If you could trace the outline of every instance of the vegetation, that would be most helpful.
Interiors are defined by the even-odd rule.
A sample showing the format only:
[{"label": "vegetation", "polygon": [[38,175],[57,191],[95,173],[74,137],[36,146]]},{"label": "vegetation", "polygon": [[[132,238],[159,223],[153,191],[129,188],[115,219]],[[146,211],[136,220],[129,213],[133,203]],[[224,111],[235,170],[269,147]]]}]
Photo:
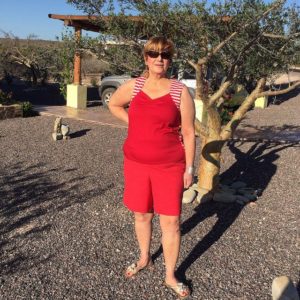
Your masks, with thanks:
[{"label": "vegetation", "polygon": [[[86,13],[99,16],[97,22],[105,33],[102,37],[102,43],[99,47],[99,55],[107,55],[107,59],[114,62],[120,70],[141,71],[143,65],[141,56],[142,40],[154,35],[165,35],[174,41],[178,49],[177,58],[184,67],[190,66],[195,70],[197,79],[196,100],[202,100],[207,112],[207,123],[196,122],[197,131],[201,138],[201,156],[199,170],[199,188],[209,191],[213,190],[218,186],[222,148],[226,141],[231,138],[239,123],[258,97],[267,96],[287,92],[300,85],[300,81],[279,92],[272,91],[266,83],[273,80],[277,73],[288,71],[289,66],[297,62],[300,45],[299,41],[300,33],[299,7],[289,6],[283,1],[274,1],[268,4],[260,0],[199,1],[143,0],[121,0],[114,2],[103,0],[67,0]],[[237,84],[243,84],[250,93],[223,127],[220,115],[222,103],[226,101],[226,94],[229,88]],[[124,17],[130,14],[142,17],[137,21]],[[107,46],[107,41],[113,39],[119,46]],[[114,7],[113,3],[118,3],[118,11]],[[109,19],[102,17],[109,14]]]}]

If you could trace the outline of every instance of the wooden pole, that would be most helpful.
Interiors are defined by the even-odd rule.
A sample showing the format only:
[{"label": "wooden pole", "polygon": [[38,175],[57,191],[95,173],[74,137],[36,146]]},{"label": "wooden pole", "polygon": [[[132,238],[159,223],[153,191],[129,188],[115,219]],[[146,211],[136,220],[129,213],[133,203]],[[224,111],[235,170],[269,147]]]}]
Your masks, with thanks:
[{"label": "wooden pole", "polygon": [[81,55],[79,49],[78,50],[79,46],[81,37],[81,30],[79,27],[75,27],[75,33],[76,47],[74,59],[74,79],[73,83],[77,85],[80,85],[81,83]]}]

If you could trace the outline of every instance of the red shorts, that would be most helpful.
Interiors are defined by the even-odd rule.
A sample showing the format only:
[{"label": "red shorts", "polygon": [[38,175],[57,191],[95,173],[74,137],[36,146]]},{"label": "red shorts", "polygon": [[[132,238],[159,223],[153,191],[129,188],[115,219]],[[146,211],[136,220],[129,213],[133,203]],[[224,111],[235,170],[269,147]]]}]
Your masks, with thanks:
[{"label": "red shorts", "polygon": [[136,212],[145,213],[154,212],[158,214],[174,216],[179,216],[181,212],[181,208],[183,188],[183,176],[185,168],[185,163],[156,165],[143,164],[130,160],[125,157],[124,160],[124,176],[125,180],[124,201],[125,206],[130,210]]}]

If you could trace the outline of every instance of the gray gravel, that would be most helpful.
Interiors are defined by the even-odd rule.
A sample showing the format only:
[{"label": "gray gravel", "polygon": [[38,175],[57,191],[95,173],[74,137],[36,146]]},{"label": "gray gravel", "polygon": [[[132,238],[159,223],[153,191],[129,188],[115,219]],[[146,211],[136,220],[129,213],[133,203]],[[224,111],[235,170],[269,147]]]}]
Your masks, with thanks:
[{"label": "gray gravel", "polygon": [[[67,141],[53,142],[51,134],[55,118],[43,116],[25,119],[11,119],[0,122],[0,238],[0,299],[176,299],[162,285],[164,272],[162,255],[160,249],[159,219],[155,217],[152,249],[156,267],[154,273],[143,272],[134,280],[125,280],[123,276],[124,267],[133,262],[138,254],[134,238],[132,215],[122,206],[123,179],[122,174],[122,145],[127,130],[66,119],[71,128],[73,138]],[[178,267],[178,276],[189,283],[193,291],[191,299],[271,299],[271,283],[275,276],[288,275],[299,288],[300,245],[299,174],[300,167],[299,144],[288,144],[280,145],[260,143],[245,143],[235,142],[226,146],[223,154],[222,180],[244,180],[249,186],[262,190],[262,195],[254,205],[241,206],[237,204],[208,203],[204,205],[190,204],[184,206],[182,218],[182,246]],[[300,121],[300,96],[277,106],[273,105],[266,110],[251,111],[242,126],[275,126],[288,125],[299,133]]]}]

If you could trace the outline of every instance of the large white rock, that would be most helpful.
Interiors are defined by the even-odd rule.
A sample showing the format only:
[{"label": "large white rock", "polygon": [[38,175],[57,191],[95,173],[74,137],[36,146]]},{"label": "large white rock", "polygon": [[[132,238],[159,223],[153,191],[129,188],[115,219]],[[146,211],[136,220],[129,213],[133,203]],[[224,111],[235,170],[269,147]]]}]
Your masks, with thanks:
[{"label": "large white rock", "polygon": [[272,283],[272,299],[275,300],[299,300],[299,296],[296,288],[293,284],[291,280],[286,276],[279,276],[274,279]]},{"label": "large white rock", "polygon": [[195,200],[197,194],[195,190],[191,189],[187,189],[183,194],[182,203],[186,204],[191,203]]}]

